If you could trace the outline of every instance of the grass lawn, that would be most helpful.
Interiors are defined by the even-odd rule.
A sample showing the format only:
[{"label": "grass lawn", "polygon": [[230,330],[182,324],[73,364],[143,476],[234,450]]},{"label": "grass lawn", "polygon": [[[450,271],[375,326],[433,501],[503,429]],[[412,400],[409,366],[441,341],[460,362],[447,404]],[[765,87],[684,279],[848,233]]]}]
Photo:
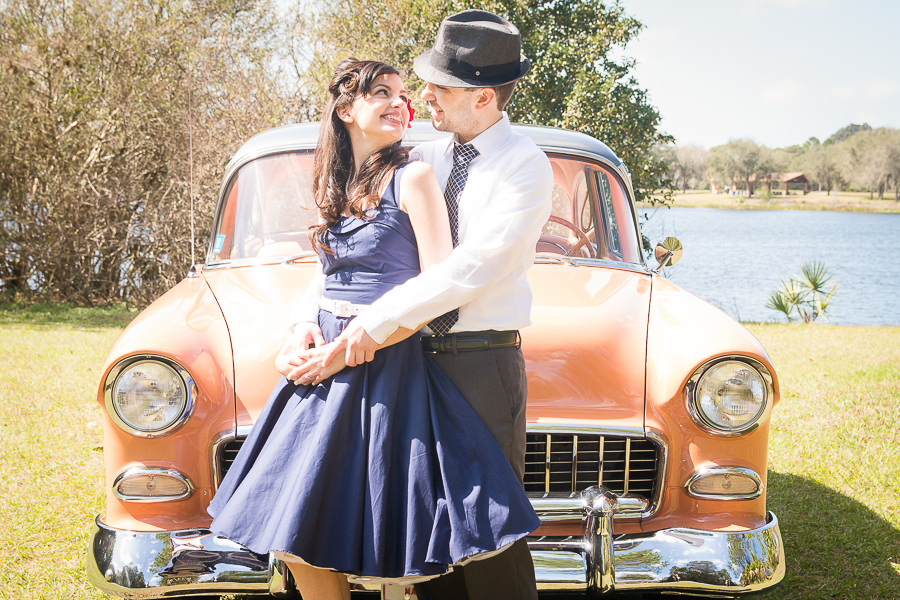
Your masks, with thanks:
[{"label": "grass lawn", "polygon": [[[770,453],[769,504],[779,517],[785,539],[788,567],[785,584],[764,596],[771,599],[900,598],[900,328],[752,324],[749,329],[768,347],[781,379],[783,400],[774,410]],[[134,314],[123,309],[18,308],[0,304],[0,409],[3,413],[0,482],[6,492],[0,502],[5,525],[0,529],[0,545],[7,564],[0,572],[0,599],[92,599],[104,597],[87,583],[84,572],[86,548],[94,515],[102,509],[102,473],[100,408],[94,400],[100,365],[111,342]]]},{"label": "grass lawn", "polygon": [[3,416],[0,449],[0,511],[4,521],[0,531],[0,547],[6,565],[0,571],[0,599],[84,599],[104,597],[85,580],[85,556],[93,517],[101,510],[103,485],[101,411],[94,399],[102,360],[123,325],[135,315],[124,309],[73,309],[60,306],[35,306],[25,309],[0,304],[0,412]]},{"label": "grass lawn", "polygon": [[785,542],[788,572],[783,586],[766,596],[772,598],[861,598],[900,599],[900,327],[863,327],[791,324],[753,324],[748,327],[768,349],[780,378],[783,399],[774,409],[769,458],[769,506],[779,517]]},{"label": "grass lawn", "polygon": [[803,210],[822,210],[856,212],[900,213],[900,202],[895,201],[892,194],[879,201],[877,197],[870,200],[868,192],[833,192],[829,195],[824,192],[811,192],[805,195],[795,192],[788,196],[772,195],[769,199],[765,199],[757,192],[750,198],[739,196],[730,196],[723,193],[715,194],[705,190],[693,191],[689,190],[685,193],[675,192],[672,206],[679,207],[774,210],[782,209]]}]

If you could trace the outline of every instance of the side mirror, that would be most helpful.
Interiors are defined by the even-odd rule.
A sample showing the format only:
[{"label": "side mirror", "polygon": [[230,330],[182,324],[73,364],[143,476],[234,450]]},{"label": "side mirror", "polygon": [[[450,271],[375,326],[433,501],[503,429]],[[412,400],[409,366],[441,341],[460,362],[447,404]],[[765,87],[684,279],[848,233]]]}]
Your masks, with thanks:
[{"label": "side mirror", "polygon": [[674,237],[667,237],[657,244],[654,251],[654,256],[658,263],[658,266],[655,272],[658,273],[665,267],[674,265],[679,261],[683,252],[683,247],[681,241]]}]

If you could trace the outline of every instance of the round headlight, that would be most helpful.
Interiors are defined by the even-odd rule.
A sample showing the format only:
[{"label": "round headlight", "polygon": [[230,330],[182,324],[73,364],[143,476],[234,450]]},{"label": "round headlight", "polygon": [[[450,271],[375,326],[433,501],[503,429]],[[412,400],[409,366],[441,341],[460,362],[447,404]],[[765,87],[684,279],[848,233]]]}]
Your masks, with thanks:
[{"label": "round headlight", "polygon": [[192,391],[192,382],[184,369],[175,363],[160,358],[152,357],[124,362],[111,372],[107,387],[107,403],[111,417],[124,429],[133,433],[160,434],[171,430],[182,422],[182,417],[186,417],[191,405]]},{"label": "round headlight", "polygon": [[768,405],[770,383],[757,368],[744,360],[723,360],[697,370],[691,379],[690,402],[691,413],[698,422],[715,433],[736,434],[750,430],[763,415]]}]

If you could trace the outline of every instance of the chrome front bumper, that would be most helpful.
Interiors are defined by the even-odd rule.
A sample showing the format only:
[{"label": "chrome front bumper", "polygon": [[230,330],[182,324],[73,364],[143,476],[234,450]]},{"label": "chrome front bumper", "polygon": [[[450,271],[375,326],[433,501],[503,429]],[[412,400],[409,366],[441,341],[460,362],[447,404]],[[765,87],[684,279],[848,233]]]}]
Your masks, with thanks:
[{"label": "chrome front bumper", "polygon": [[[726,596],[760,591],[781,582],[785,572],[783,544],[776,516],[769,512],[767,524],[756,530],[735,532],[676,528],[618,538],[613,537],[613,521],[619,498],[603,488],[591,488],[582,493],[584,535],[580,537],[529,539],[539,590],[586,592],[590,595],[619,591],[665,591],[691,595]],[[88,577],[103,592],[129,598],[155,598],[230,593],[286,595],[290,589],[281,563],[245,549],[206,530],[135,532],[112,529],[97,519],[88,554]]]}]

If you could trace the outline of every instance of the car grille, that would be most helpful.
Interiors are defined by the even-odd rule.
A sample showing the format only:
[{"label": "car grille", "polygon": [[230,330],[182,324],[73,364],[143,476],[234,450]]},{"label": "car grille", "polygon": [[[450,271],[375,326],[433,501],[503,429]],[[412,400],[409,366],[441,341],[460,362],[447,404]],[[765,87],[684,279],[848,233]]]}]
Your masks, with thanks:
[{"label": "car grille", "polygon": [[[604,485],[617,495],[627,493],[652,500],[657,485],[659,462],[659,453],[656,445],[647,439],[595,434],[547,433],[528,433],[527,438],[524,481],[525,491],[532,497],[565,497],[579,492],[591,486]],[[241,436],[220,445],[217,460],[217,483],[222,480],[233,462],[245,438]]]},{"label": "car grille", "polygon": [[216,482],[217,486],[221,482],[232,465],[246,437],[247,436],[239,436],[224,443],[218,447],[216,459]]},{"label": "car grille", "polygon": [[658,477],[659,455],[657,446],[647,439],[595,434],[553,433],[528,433],[527,440],[524,486],[530,496],[542,496],[555,497],[572,495],[592,486],[603,485],[616,494],[632,494],[651,500],[653,496]]}]

